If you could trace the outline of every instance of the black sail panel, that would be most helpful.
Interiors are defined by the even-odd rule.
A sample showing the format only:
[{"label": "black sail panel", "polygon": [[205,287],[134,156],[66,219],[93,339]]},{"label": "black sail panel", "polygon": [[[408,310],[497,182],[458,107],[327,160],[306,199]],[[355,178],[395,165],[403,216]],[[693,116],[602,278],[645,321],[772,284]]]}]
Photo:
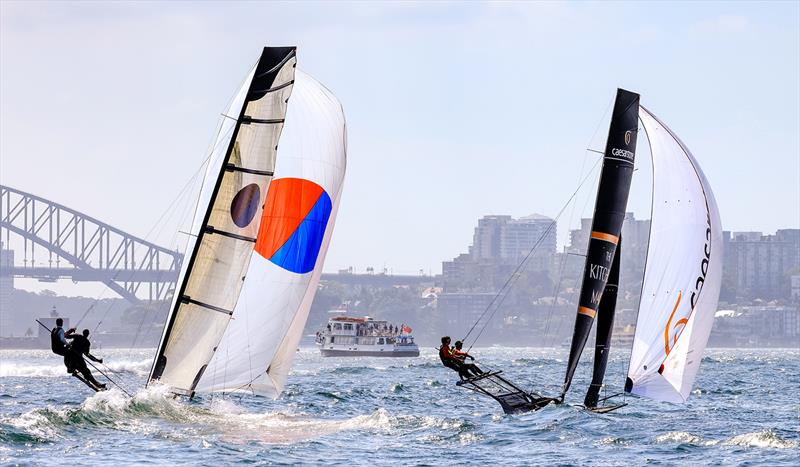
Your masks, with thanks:
[{"label": "black sail panel", "polygon": [[634,165],[638,125],[639,95],[622,89],[618,89],[610,125],[594,213],[577,313],[566,373],[561,395],[562,400],[570,386],[572,379],[592,326],[606,286],[618,244],[625,213]]},{"label": "black sail panel", "polygon": [[585,397],[584,405],[591,408],[597,406],[600,390],[602,386],[609,356],[618,291],[620,259],[622,242],[621,236],[617,246],[609,276],[597,312],[597,324],[593,374],[592,381]]}]

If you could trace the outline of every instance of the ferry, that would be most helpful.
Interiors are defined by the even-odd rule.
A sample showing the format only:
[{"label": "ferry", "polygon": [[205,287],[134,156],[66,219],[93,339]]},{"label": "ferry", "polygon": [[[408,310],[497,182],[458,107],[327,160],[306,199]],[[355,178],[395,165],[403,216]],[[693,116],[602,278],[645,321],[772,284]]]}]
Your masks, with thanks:
[{"label": "ferry", "polygon": [[419,348],[414,341],[411,328],[405,325],[398,326],[383,320],[375,320],[369,317],[359,317],[337,316],[329,319],[327,326],[316,334],[316,342],[323,357],[358,356],[381,357],[419,357]]}]

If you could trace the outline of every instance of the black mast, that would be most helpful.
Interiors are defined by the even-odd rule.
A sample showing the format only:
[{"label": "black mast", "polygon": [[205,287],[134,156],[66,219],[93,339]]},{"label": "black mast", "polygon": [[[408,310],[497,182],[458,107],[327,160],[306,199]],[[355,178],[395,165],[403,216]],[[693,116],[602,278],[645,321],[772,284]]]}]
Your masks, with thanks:
[{"label": "black mast", "polygon": [[[618,89],[612,115],[596,202],[586,258],[585,268],[567,369],[560,399],[563,400],[571,384],[574,373],[600,305],[604,290],[608,282],[619,241],[629,193],[634,164],[638,126],[639,95],[622,89]],[[607,312],[613,315],[613,307]],[[603,325],[609,324],[604,318]],[[608,320],[613,324],[613,316]]]},{"label": "black mast", "polygon": [[592,408],[597,406],[600,390],[602,386],[609,356],[618,290],[621,249],[622,242],[620,237],[608,279],[598,308],[593,375],[592,381],[585,397],[584,406]]}]

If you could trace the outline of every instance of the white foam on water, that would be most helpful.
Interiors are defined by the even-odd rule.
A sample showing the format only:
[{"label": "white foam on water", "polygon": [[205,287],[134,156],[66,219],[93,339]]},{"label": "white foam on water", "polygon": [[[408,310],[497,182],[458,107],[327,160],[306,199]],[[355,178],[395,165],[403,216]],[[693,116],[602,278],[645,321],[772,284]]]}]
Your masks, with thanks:
[{"label": "white foam on water", "polygon": [[[60,377],[68,374],[61,358],[54,356],[44,360],[40,363],[29,362],[15,362],[8,359],[0,358],[0,377]],[[123,360],[110,362],[106,362],[106,366],[114,372],[129,372],[141,376],[148,375],[151,364],[151,359],[145,359],[143,360]],[[101,365],[95,363],[98,368],[105,370]]]},{"label": "white foam on water", "polygon": [[136,374],[138,376],[146,376],[148,375],[152,365],[152,359],[150,358],[139,360],[126,360],[106,362],[106,366],[115,372],[128,372]]},{"label": "white foam on water", "polygon": [[658,436],[655,440],[658,443],[686,443],[698,445],[702,445],[704,441],[702,437],[687,432],[679,431],[673,431]]},{"label": "white foam on water", "polygon": [[46,415],[42,409],[37,409],[23,413],[15,417],[4,418],[2,422],[24,431],[30,435],[42,439],[55,439],[61,437],[56,427]]},{"label": "white foam on water", "polygon": [[696,445],[709,446],[721,445],[726,446],[738,446],[771,449],[790,449],[798,447],[798,442],[781,438],[772,430],[762,430],[762,431],[738,435],[726,440],[705,440],[701,437],[687,432],[677,431],[670,432],[659,436],[654,440],[658,443],[687,443]]},{"label": "white foam on water", "polygon": [[780,437],[772,430],[762,430],[762,431],[737,435],[721,444],[731,446],[738,446],[762,448],[775,449],[792,449],[798,447],[798,441],[786,440]]},{"label": "white foam on water", "polygon": [[59,377],[67,375],[65,366],[60,362],[49,364],[17,363],[0,360],[0,377]]}]

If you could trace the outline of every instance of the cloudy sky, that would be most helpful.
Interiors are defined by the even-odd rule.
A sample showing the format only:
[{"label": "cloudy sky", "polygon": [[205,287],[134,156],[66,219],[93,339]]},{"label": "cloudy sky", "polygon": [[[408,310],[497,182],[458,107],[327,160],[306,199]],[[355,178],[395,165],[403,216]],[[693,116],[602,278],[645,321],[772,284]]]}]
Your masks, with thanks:
[{"label": "cloudy sky", "polygon": [[[620,3],[364,3],[16,2],[0,1],[0,182],[62,203],[132,233],[170,245],[181,216],[174,212],[157,221],[202,163],[223,109],[264,45],[297,45],[299,66],[322,82],[341,99],[348,119],[349,163],[343,200],[325,269],[386,267],[395,273],[440,272],[440,263],[466,250],[478,218],[488,214],[555,216],[598,156],[584,149],[603,148],[609,107],[618,86],[642,93],[642,103],[673,128],[695,154],[715,191],[725,230],[773,230],[800,227],[800,5],[796,2]],[[559,223],[559,244],[581,216],[590,216],[592,189],[589,185]],[[648,170],[640,170],[630,207],[642,218],[649,216]],[[190,204],[184,195],[175,205],[180,209]]]}]

